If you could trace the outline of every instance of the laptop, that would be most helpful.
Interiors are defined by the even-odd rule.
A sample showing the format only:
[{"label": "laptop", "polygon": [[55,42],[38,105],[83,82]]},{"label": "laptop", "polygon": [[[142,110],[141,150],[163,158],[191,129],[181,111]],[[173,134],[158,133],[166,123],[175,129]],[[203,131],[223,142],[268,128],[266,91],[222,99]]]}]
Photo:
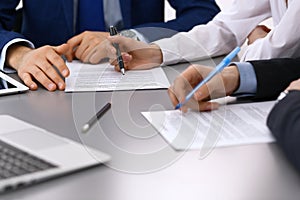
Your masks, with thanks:
[{"label": "laptop", "polygon": [[15,93],[19,93],[27,91],[29,88],[17,81],[12,78],[1,72],[0,73],[0,95],[6,95]]},{"label": "laptop", "polygon": [[110,159],[110,156],[104,153],[80,144],[71,140],[64,138],[23,121],[8,115],[0,115],[0,192],[11,190],[51,178],[63,175],[86,168],[94,166],[106,162]]}]

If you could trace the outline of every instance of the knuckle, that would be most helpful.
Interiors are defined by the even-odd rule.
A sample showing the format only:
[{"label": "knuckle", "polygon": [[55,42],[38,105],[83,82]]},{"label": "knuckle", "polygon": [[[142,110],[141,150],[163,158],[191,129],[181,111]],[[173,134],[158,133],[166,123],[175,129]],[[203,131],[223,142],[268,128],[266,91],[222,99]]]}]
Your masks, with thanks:
[{"label": "knuckle", "polygon": [[44,64],[43,66],[43,70],[48,74],[52,72],[53,71],[53,67],[49,64]]},{"label": "knuckle", "polygon": [[38,70],[37,70],[33,72],[32,71],[32,75],[35,77],[40,77],[42,75],[42,71]]}]

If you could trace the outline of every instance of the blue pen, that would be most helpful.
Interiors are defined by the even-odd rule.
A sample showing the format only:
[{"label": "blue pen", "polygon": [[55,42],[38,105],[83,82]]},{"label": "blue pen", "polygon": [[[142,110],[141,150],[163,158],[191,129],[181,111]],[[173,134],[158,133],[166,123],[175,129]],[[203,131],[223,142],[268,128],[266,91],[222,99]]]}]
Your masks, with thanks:
[{"label": "blue pen", "polygon": [[208,76],[199,83],[186,97],[184,102],[180,103],[177,104],[175,108],[176,109],[177,109],[181,108],[184,104],[190,100],[190,99],[199,88],[205,84],[218,73],[224,69],[238,53],[240,51],[240,47],[236,47],[233,51],[226,56],[215,68],[215,69],[208,74]]}]

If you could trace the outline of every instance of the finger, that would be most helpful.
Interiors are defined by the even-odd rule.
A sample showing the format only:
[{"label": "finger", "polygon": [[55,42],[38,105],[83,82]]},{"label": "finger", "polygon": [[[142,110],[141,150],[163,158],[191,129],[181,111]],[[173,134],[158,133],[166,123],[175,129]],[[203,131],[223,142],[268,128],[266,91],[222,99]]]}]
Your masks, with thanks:
[{"label": "finger", "polygon": [[179,103],[179,102],[173,90],[173,87],[172,86],[168,88],[168,94],[171,101],[174,107]]},{"label": "finger", "polygon": [[73,37],[67,41],[67,44],[70,45],[70,49],[72,50],[79,45],[82,41],[84,36],[83,37],[83,33],[78,35],[77,35]]},{"label": "finger", "polygon": [[107,57],[111,59],[111,58],[115,59],[116,57],[116,52],[117,54],[116,48],[111,45],[109,46],[107,46],[106,49],[107,53]]},{"label": "finger", "polygon": [[65,86],[65,84],[63,80],[62,80],[60,76],[51,64],[45,61],[38,63],[38,66],[52,81],[57,85],[60,90],[64,90]]},{"label": "finger", "polygon": [[199,103],[195,104],[188,105],[189,108],[193,110],[200,111],[210,111],[215,110],[219,108],[220,104],[219,104],[215,102],[197,102]]},{"label": "finger", "polygon": [[54,46],[53,48],[59,55],[63,55],[69,51],[70,47],[71,46],[67,44],[63,44],[59,46]]},{"label": "finger", "polygon": [[[89,46],[83,51],[81,56],[80,59],[81,61],[85,63],[89,63],[90,61],[90,59],[89,58],[94,54],[97,52],[97,48],[93,45],[94,46]],[[97,57],[97,55],[93,56],[96,57]],[[101,56],[99,55],[98,55],[99,57]]]},{"label": "finger", "polygon": [[109,36],[108,39],[111,43],[119,44],[121,51],[130,52],[131,50],[135,50],[143,48],[149,48],[149,45],[145,43],[137,41],[133,39],[122,36],[116,35],[118,36]]},{"label": "finger", "polygon": [[60,56],[64,55],[70,63],[73,59],[73,56],[71,55],[69,55],[70,49],[70,45],[66,44],[61,44],[63,45],[57,46],[52,47],[56,53],[60,55]]},{"label": "finger", "polygon": [[[169,97],[174,107],[175,107],[180,103],[179,100],[178,100],[176,95],[175,95],[173,87],[172,86],[168,88],[168,91]],[[188,111],[188,107],[185,105],[184,105],[179,109],[183,112],[186,113]]]},{"label": "finger", "polygon": [[123,36],[117,35],[113,36],[109,36],[107,39],[112,43],[121,44],[125,44],[130,42],[132,40],[128,38]]},{"label": "finger", "polygon": [[[131,69],[129,68],[130,62],[132,60],[132,56],[128,54],[125,53],[124,55],[122,54],[123,61],[125,70]],[[118,62],[116,58],[113,58],[112,60],[112,58],[109,60],[110,64],[114,66],[116,71],[120,71],[120,68]]]},{"label": "finger", "polygon": [[114,66],[115,71],[120,72],[120,70],[119,66]]},{"label": "finger", "polygon": [[98,63],[103,59],[107,57],[107,52],[105,48],[105,43],[101,42],[103,43],[100,44],[96,42],[95,43],[91,45],[86,49],[81,58],[83,62],[89,62],[94,64]]},{"label": "finger", "polygon": [[266,32],[267,32],[267,33],[271,31],[271,29],[264,25],[261,25],[262,29]]},{"label": "finger", "polygon": [[122,53],[122,56],[124,63],[128,63],[132,61],[133,58],[132,55],[131,55],[127,53]]},{"label": "finger", "polygon": [[193,98],[197,101],[202,101],[206,99],[211,99],[209,98],[210,96],[209,91],[207,86],[205,85],[201,87],[194,93]]},{"label": "finger", "polygon": [[75,58],[75,52],[77,48],[80,44],[82,41],[83,37],[83,33],[81,34],[80,34],[76,36],[75,36],[68,40],[67,44],[69,45],[69,49],[67,53],[66,52],[66,57],[68,61],[73,61],[71,60]]},{"label": "finger", "polygon": [[28,86],[30,89],[31,90],[37,90],[38,86],[37,85],[32,79],[30,74],[28,73],[21,73],[23,74],[19,74],[19,77],[23,80],[24,84]]},{"label": "finger", "polygon": [[83,41],[76,49],[74,52],[75,53],[75,57],[82,61],[83,58],[82,57],[85,51],[87,51],[88,47],[89,47],[87,43],[83,43]]},{"label": "finger", "polygon": [[42,70],[41,70],[36,66],[32,67],[30,68],[32,69],[29,69],[30,72],[33,77],[39,82],[47,89],[50,91],[55,91],[56,89],[56,85],[46,76]]},{"label": "finger", "polygon": [[[184,77],[181,74],[179,77],[175,79],[174,84],[168,89],[170,100],[171,98],[172,103],[175,107],[179,104],[177,103],[184,103],[186,98],[186,94],[191,90],[191,87],[188,81],[186,81]],[[185,104],[181,106],[180,109],[183,112],[187,112],[188,110],[188,106]],[[190,103],[190,102],[191,101],[187,102]]]},{"label": "finger", "polygon": [[68,67],[67,68],[65,61],[60,57],[62,56],[58,55],[56,51],[49,51],[46,56],[48,61],[58,69],[59,71],[63,76],[63,77],[67,77],[69,74],[70,73]]},{"label": "finger", "polygon": [[88,63],[89,62],[93,64],[96,64],[100,62],[105,56],[103,52],[104,51],[99,50],[101,49],[96,48],[93,52],[89,53],[91,54],[87,56]]},{"label": "finger", "polygon": [[173,92],[178,100],[180,101],[178,102],[184,102],[186,97],[186,94],[188,94],[188,92],[192,90],[192,86],[190,84],[186,79],[184,76],[181,75],[175,79],[173,86],[172,85]]},{"label": "finger", "polygon": [[88,47],[83,53],[81,59],[82,60],[85,62],[90,62],[91,55],[92,56],[94,57],[92,59],[95,64],[95,61],[99,62],[103,59],[107,57],[108,57],[107,48],[111,48],[111,43],[107,40],[103,38],[99,37],[97,37],[92,40],[91,42],[91,39],[88,43]]}]

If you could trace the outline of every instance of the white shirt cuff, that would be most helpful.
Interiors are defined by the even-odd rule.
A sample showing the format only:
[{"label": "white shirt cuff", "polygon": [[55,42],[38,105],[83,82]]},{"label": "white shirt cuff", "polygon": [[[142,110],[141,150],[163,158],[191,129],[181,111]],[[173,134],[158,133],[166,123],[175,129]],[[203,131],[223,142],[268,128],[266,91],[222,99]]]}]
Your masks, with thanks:
[{"label": "white shirt cuff", "polygon": [[10,41],[3,47],[0,58],[0,69],[5,72],[8,73],[13,73],[16,71],[13,69],[5,66],[5,62],[7,51],[8,48],[12,45],[16,43],[23,42],[29,47],[34,48],[34,47],[33,43],[27,40],[19,38],[15,38],[17,39],[14,39]]}]

